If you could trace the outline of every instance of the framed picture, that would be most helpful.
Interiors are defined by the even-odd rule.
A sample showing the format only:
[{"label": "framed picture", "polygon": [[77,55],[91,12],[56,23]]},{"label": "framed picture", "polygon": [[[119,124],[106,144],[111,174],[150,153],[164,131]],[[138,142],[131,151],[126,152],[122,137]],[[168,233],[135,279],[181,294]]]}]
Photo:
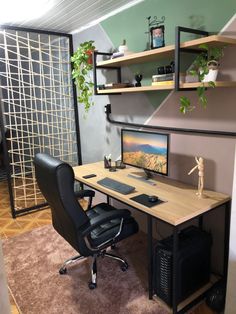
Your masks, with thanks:
[{"label": "framed picture", "polygon": [[164,35],[164,25],[162,25],[160,26],[154,27],[150,29],[151,35],[151,49],[155,49],[158,48],[163,47],[165,46]]}]

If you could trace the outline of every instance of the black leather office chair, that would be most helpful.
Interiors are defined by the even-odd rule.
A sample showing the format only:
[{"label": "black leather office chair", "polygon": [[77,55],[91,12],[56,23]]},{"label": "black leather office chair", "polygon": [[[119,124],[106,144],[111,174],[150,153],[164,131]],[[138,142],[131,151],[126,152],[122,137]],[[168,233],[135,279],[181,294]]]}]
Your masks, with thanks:
[{"label": "black leather office chair", "polygon": [[[112,258],[121,262],[121,268],[124,272],[128,267],[127,262],[121,258],[115,255],[106,252],[107,248],[124,239],[132,235],[138,231],[138,225],[127,209],[116,209],[110,205],[102,203],[91,208],[92,198],[95,194],[92,190],[82,190],[74,194],[74,173],[72,167],[68,164],[46,154],[39,153],[35,157],[34,162],[37,182],[41,191],[51,208],[52,222],[54,228],[72,247],[81,254],[65,261],[59,272],[64,275],[67,271],[66,266],[71,263],[92,255],[92,262],[91,269],[92,277],[88,287],[93,290],[96,286],[97,270],[96,260],[98,256],[104,256]],[[89,197],[88,208],[86,211],[83,209],[77,199],[78,198]]]}]

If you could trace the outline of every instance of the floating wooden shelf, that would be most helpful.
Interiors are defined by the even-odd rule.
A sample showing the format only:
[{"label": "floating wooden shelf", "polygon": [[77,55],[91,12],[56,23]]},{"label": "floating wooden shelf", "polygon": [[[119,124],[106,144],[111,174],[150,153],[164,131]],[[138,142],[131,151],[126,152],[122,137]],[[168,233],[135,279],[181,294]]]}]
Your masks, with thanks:
[{"label": "floating wooden shelf", "polygon": [[[121,66],[133,64],[150,62],[154,61],[158,61],[159,59],[169,57],[169,56],[174,57],[175,45],[170,45],[165,47],[131,54],[123,57],[102,61],[97,63],[97,67],[101,67],[104,66],[108,67]],[[228,37],[216,35],[209,36],[181,43],[180,48],[186,48],[199,49],[199,45],[203,44],[207,44],[208,46],[212,46],[217,47],[215,46],[236,45],[236,39]]]},{"label": "floating wooden shelf", "polygon": [[[169,85],[153,86],[149,86],[133,87],[121,88],[111,89],[99,90],[98,89],[97,94],[108,94],[125,93],[144,92],[149,91],[168,90],[173,90],[174,88],[174,83],[173,85],[167,84]],[[216,87],[236,87],[236,82],[234,81],[217,81],[219,82],[215,82]],[[196,83],[186,83],[180,84],[180,88],[184,88],[188,89],[192,88],[196,88],[202,84],[198,82]],[[208,83],[204,83],[205,86],[208,87]]]}]

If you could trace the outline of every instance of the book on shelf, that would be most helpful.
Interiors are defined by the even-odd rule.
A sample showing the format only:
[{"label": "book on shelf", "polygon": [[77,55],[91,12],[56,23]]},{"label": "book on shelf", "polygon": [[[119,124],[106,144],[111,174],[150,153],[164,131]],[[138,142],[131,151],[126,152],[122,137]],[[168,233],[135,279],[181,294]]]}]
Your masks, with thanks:
[{"label": "book on shelf", "polygon": [[174,74],[172,73],[167,73],[169,74],[154,75],[152,77],[152,81],[154,82],[165,81],[169,81],[174,79]]},{"label": "book on shelf", "polygon": [[162,81],[156,82],[152,82],[152,86],[160,86],[169,85],[173,85],[174,84],[174,80],[170,80],[166,81]]},{"label": "book on shelf", "polygon": [[[152,78],[152,82],[164,82],[164,83],[168,81],[174,81],[175,79],[174,73],[167,73],[169,74],[153,75]],[[184,83],[185,81],[185,73],[180,73],[179,76],[180,83]]]}]

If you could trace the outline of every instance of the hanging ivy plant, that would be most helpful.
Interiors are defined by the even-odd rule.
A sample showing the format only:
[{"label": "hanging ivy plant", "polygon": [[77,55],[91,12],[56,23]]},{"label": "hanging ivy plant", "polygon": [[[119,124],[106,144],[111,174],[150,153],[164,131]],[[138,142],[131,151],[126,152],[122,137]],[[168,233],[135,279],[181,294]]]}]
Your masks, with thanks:
[{"label": "hanging ivy plant", "polygon": [[78,102],[84,105],[85,110],[86,114],[94,103],[91,99],[93,92],[94,84],[89,74],[93,67],[92,60],[92,54],[95,49],[94,41],[90,40],[80,44],[80,45],[71,58],[73,65],[72,76],[75,81],[77,88],[78,97],[77,98]]}]

